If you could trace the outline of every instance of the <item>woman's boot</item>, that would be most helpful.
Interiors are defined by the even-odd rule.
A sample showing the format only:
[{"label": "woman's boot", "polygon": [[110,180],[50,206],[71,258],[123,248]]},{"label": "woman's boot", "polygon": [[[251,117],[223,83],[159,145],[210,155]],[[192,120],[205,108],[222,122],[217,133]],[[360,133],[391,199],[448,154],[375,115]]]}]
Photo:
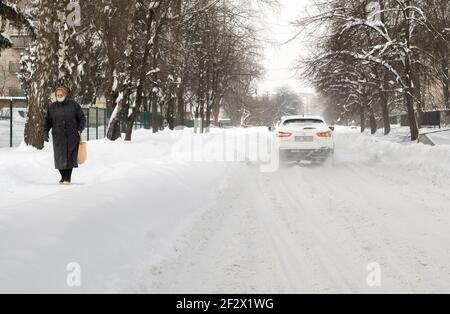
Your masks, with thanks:
[{"label": "woman's boot", "polygon": [[73,169],[69,169],[65,170],[65,177],[64,184],[69,185],[71,184],[71,178]]},{"label": "woman's boot", "polygon": [[64,183],[66,174],[65,175],[65,170],[59,170],[59,171],[61,175],[61,181],[60,179],[59,183],[62,184]]}]

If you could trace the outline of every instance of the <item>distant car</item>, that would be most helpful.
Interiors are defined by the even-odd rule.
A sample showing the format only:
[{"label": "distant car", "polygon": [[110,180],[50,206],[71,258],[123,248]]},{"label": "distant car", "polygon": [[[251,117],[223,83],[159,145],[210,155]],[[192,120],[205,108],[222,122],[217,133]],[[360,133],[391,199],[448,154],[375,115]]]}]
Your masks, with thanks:
[{"label": "distant car", "polygon": [[280,156],[283,160],[292,161],[307,161],[323,163],[334,156],[335,145],[333,132],[335,127],[329,127],[323,118],[314,116],[287,116],[282,118],[275,131],[276,136],[280,151]]}]

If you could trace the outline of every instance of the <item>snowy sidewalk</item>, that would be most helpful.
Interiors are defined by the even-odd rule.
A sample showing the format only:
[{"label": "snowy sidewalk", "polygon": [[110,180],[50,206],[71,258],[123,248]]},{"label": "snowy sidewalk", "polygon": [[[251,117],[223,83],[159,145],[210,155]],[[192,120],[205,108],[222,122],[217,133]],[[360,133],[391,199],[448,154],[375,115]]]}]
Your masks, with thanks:
[{"label": "snowy sidewalk", "polygon": [[[74,173],[74,186],[68,187],[57,185],[58,173],[52,169],[52,157],[50,148],[38,153],[28,148],[2,151],[0,157],[1,170],[0,243],[0,292],[77,292],[114,291],[128,286],[132,276],[141,276],[140,269],[154,262],[171,250],[175,238],[198,212],[204,210],[227,175],[227,165],[209,165],[174,163],[170,161],[171,145],[178,139],[170,134],[138,137],[134,144],[112,143],[105,141],[91,142],[89,146],[91,159],[88,164]],[[85,280],[81,289],[70,289],[66,283],[67,272],[66,265],[74,262],[81,265]]]}]

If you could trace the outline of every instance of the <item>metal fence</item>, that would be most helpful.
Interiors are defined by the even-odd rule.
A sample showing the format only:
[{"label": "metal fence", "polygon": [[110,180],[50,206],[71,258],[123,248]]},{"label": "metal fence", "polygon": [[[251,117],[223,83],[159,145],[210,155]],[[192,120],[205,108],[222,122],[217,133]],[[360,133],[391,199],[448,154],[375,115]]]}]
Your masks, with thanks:
[{"label": "metal fence", "polygon": [[[19,98],[0,97],[0,148],[11,147],[15,147],[21,144],[23,140],[27,111],[26,104],[26,98],[18,97]],[[83,139],[88,141],[101,139],[106,137],[109,121],[113,110],[101,108],[92,108],[84,107],[83,110],[87,119],[87,124],[86,129],[82,135]],[[141,129],[152,129],[152,114],[148,112],[141,112],[137,118],[133,126],[134,130]],[[122,133],[126,133],[127,123],[127,113],[123,113],[120,120],[120,129]],[[164,127],[164,120],[162,116],[158,114],[158,125]],[[187,127],[193,127],[193,121],[188,120],[183,125]],[[179,125],[176,120],[174,125]]]},{"label": "metal fence", "polygon": [[[421,116],[417,112],[417,119],[421,121],[422,127],[429,127],[442,128],[450,126],[450,110],[446,109],[441,110],[427,111],[424,111]],[[405,127],[409,126],[409,118],[408,114],[404,113],[405,114],[394,115],[390,116],[390,120],[391,124],[398,124]]]},{"label": "metal fence", "polygon": [[[87,121],[86,131],[83,134],[83,139],[88,141],[101,139],[106,137],[108,124],[112,114],[113,110],[94,107],[96,108],[83,108]],[[141,112],[136,119],[133,126],[134,130],[141,129],[146,129],[148,130],[152,128],[152,114],[148,112]],[[120,122],[120,129],[121,133],[125,133],[127,126],[127,114],[128,113],[124,112],[121,117]],[[158,114],[158,125],[163,127],[163,122],[164,120],[162,116]]]},{"label": "metal fence", "polygon": [[[22,141],[25,127],[26,115],[26,98],[22,97],[0,97],[0,148],[18,146]],[[17,105],[21,106],[23,107],[17,107]]]}]

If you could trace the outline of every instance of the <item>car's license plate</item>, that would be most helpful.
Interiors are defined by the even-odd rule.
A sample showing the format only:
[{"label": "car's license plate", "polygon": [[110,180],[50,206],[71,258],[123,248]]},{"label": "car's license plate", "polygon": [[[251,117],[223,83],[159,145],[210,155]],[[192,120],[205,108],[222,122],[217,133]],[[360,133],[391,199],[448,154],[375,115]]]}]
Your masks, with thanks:
[{"label": "car's license plate", "polygon": [[296,136],[295,139],[296,142],[312,142],[314,141],[314,137],[312,136]]}]

